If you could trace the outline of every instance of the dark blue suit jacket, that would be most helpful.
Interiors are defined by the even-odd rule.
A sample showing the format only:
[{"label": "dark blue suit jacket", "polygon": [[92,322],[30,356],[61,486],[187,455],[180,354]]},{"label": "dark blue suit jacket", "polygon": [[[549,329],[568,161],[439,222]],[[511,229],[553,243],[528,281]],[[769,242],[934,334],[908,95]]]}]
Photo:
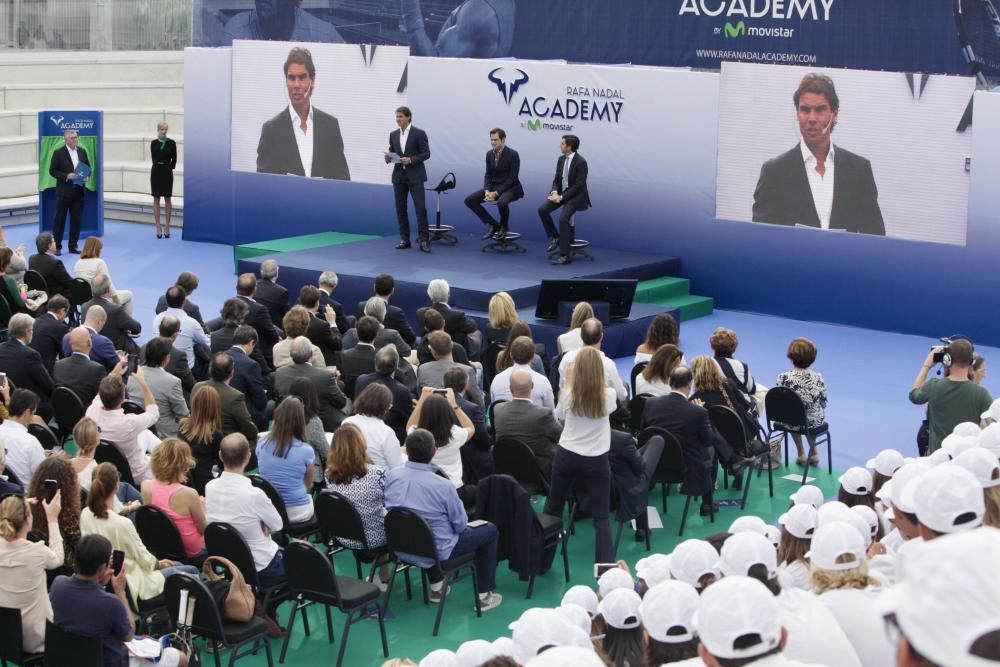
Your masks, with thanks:
[{"label": "dark blue suit jacket", "polygon": [[234,375],[229,384],[233,388],[238,390],[244,395],[247,408],[256,426],[261,430],[266,430],[268,425],[266,415],[267,396],[263,385],[261,369],[258,363],[244,352],[242,348],[234,346],[227,350],[234,361]]},{"label": "dark blue suit jacket", "polygon": [[[120,358],[113,344],[110,339],[88,328],[91,337],[92,345],[92,349],[89,356],[92,360],[102,364],[109,373],[113,369],[120,363]],[[62,353],[63,357],[69,357],[72,353],[69,341],[69,332],[62,338]]]},{"label": "dark blue suit jacket", "polygon": [[406,181],[411,184],[420,184],[427,181],[426,169],[423,163],[430,158],[429,144],[426,132],[411,125],[408,132],[406,146],[400,146],[400,130],[397,129],[390,133],[389,144],[389,151],[411,159],[411,164],[405,167],[400,163],[394,164],[391,181],[394,185],[401,182]]}]

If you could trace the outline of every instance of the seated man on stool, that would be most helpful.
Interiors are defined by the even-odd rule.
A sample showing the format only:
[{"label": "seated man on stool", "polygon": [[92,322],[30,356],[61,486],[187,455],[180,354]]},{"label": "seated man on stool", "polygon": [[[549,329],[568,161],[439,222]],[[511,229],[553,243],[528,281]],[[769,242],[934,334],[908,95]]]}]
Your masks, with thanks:
[{"label": "seated man on stool", "polygon": [[[585,210],[591,206],[587,186],[588,165],[585,159],[576,152],[580,146],[579,138],[574,135],[568,134],[562,137],[560,148],[562,154],[558,160],[552,188],[545,202],[539,207],[538,212],[549,240],[547,252],[552,253],[559,250],[559,258],[552,260],[553,264],[570,264],[571,245],[574,239],[573,216],[576,212]],[[550,214],[561,206],[563,210],[560,215],[558,232]]]},{"label": "seated man on stool", "polygon": [[[505,146],[506,132],[500,128],[495,128],[490,131],[491,150],[486,153],[486,166],[483,189],[475,192],[466,197],[465,204],[488,228],[481,240],[487,240],[491,238],[503,239],[508,229],[509,209],[510,203],[525,196],[519,180],[520,159],[517,152]],[[498,224],[485,209],[483,202],[496,202],[500,216]]]}]

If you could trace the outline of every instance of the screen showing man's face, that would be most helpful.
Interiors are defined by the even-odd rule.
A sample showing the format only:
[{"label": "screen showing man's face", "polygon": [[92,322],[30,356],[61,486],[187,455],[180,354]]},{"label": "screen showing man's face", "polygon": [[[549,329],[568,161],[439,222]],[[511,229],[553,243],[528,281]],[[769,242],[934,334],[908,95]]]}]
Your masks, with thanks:
[{"label": "screen showing man's face", "polygon": [[499,150],[504,144],[504,140],[499,137],[499,135],[494,133],[490,135],[490,139],[491,147],[495,150]]},{"label": "screen showing man's face", "polygon": [[830,103],[825,95],[816,93],[807,92],[800,95],[797,111],[797,118],[802,136],[807,146],[813,146],[821,144],[832,131],[837,117],[837,112],[832,110]]},{"label": "screen showing man's face", "polygon": [[303,64],[293,63],[288,66],[286,74],[286,82],[289,99],[294,107],[308,103],[311,96],[314,80],[309,75],[308,71]]},{"label": "screen showing man's face", "polygon": [[297,0],[255,0],[255,7],[257,15],[263,18],[270,19],[282,14],[289,14],[293,12],[298,4]]}]

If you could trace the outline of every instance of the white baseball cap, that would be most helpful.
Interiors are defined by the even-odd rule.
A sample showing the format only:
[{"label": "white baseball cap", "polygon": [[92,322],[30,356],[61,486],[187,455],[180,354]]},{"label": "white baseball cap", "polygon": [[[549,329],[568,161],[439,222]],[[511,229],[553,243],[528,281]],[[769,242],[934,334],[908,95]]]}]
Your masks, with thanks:
[{"label": "white baseball cap", "polygon": [[765,532],[765,537],[771,542],[775,549],[779,546],[781,537],[781,531],[775,525],[767,524]]},{"label": "white baseball cap", "polygon": [[630,574],[623,569],[617,567],[604,572],[598,579],[598,585],[600,597],[605,598],[612,590],[621,589],[634,590],[635,583]]},{"label": "white baseball cap", "polygon": [[533,608],[525,611],[513,625],[514,659],[521,664],[526,664],[543,650],[550,647],[567,646],[576,646],[586,648],[592,647],[589,635],[573,624],[563,615],[552,609]]},{"label": "white baseball cap", "polygon": [[980,526],[985,512],[985,503],[981,485],[973,474],[961,466],[953,464],[948,464],[937,467],[923,475],[905,490],[908,500],[911,495],[919,522],[926,527],[939,533],[949,533],[965,531]]},{"label": "white baseball cap", "polygon": [[652,639],[664,643],[678,643],[688,641],[695,637],[693,618],[699,604],[698,592],[691,585],[678,581],[668,581],[656,585],[648,590],[642,601],[640,612],[644,628]]},{"label": "white baseball cap", "polygon": [[958,423],[953,429],[951,434],[962,436],[978,436],[981,430],[978,423],[969,421]]},{"label": "white baseball cap", "polygon": [[902,454],[896,449],[884,449],[877,454],[874,458],[870,459],[866,462],[866,468],[871,469],[886,477],[892,477],[896,470],[903,464],[904,458]]},{"label": "white baseball cap", "polygon": [[795,504],[809,504],[817,509],[824,504],[825,497],[821,489],[814,485],[801,485],[797,491],[789,496],[790,500]]},{"label": "white baseball cap", "polygon": [[599,658],[592,647],[587,648],[572,646],[563,646],[547,650],[524,664],[530,667],[564,667],[569,664],[575,667],[605,667],[604,661]]},{"label": "white baseball cap", "polygon": [[457,667],[478,667],[496,656],[492,642],[481,639],[474,639],[465,642],[459,646],[455,653],[455,663]]},{"label": "white baseball cap", "polygon": [[457,667],[456,653],[446,649],[438,649],[429,653],[418,663],[418,667]]},{"label": "white baseball cap", "polygon": [[719,554],[711,544],[705,541],[696,539],[689,539],[682,542],[675,547],[671,554],[670,570],[673,578],[687,583],[698,589],[700,578],[707,574],[713,574],[717,579],[720,574],[717,567]]},{"label": "white baseball cap", "polygon": [[639,610],[642,600],[634,590],[620,588],[612,591],[602,599],[599,605],[599,612],[609,626],[618,629],[631,629],[636,628],[642,623]]},{"label": "white baseball cap", "polygon": [[990,406],[985,412],[981,413],[981,421],[991,420],[994,422],[1000,422],[1000,398],[993,400]]},{"label": "white baseball cap", "polygon": [[792,507],[786,512],[779,517],[779,521],[788,532],[793,536],[800,539],[811,539],[818,524],[818,512],[812,505],[806,504],[799,504]]},{"label": "white baseball cap", "polygon": [[868,506],[864,505],[855,505],[850,508],[850,511],[862,519],[868,527],[870,539],[874,539],[879,527],[879,519],[875,510]]},{"label": "white baseball cap", "polygon": [[931,470],[932,466],[928,463],[922,460],[911,463],[908,463],[901,467],[894,476],[892,482],[892,504],[907,513],[915,513],[916,509],[913,505],[908,502],[905,496],[906,487],[913,483],[917,478]]},{"label": "white baseball cap", "polygon": [[513,657],[514,653],[514,648],[515,646],[513,641],[510,637],[502,636],[495,639],[492,643],[495,656],[504,656]]},{"label": "white baseball cap", "polygon": [[1000,565],[996,559],[1000,549],[1000,530],[984,528],[947,536],[928,542],[902,563],[903,575],[901,583],[894,587],[884,601],[895,613],[897,622],[908,642],[920,653],[936,664],[960,667],[985,667],[997,665],[996,656],[984,657],[972,653],[976,640],[988,634],[1000,631]]},{"label": "white baseball cap", "polygon": [[760,535],[765,535],[767,523],[761,517],[754,515],[747,515],[736,518],[729,526],[728,532],[734,535],[740,533],[749,531],[754,532]]},{"label": "white baseball cap", "polygon": [[669,581],[671,578],[670,566],[671,556],[662,554],[653,554],[638,561],[635,566],[636,576],[645,582],[647,588],[651,588],[656,585],[662,582]]},{"label": "white baseball cap", "polygon": [[847,469],[838,479],[841,486],[847,493],[854,495],[865,495],[871,492],[873,485],[872,474],[865,468],[855,466]]},{"label": "white baseball cap", "polygon": [[978,446],[979,442],[978,433],[978,429],[975,435],[962,435],[955,432],[944,438],[941,444],[941,449],[947,452],[952,460],[962,452]]},{"label": "white baseball cap", "polygon": [[991,424],[981,431],[979,438],[979,445],[985,448],[1000,457],[1000,420],[997,423]]},{"label": "white baseball cap", "polygon": [[596,616],[599,602],[596,592],[584,585],[575,585],[566,591],[561,601],[561,605],[570,604],[575,604],[585,609],[591,617]]},{"label": "white baseball cap", "polygon": [[747,531],[733,535],[726,540],[722,547],[719,562],[719,568],[726,577],[733,576],[748,576],[751,567],[758,564],[766,566],[768,579],[774,578],[777,574],[777,558],[775,549],[770,540],[759,534]]},{"label": "white baseball cap", "polygon": [[[694,621],[700,641],[712,656],[727,659],[739,659],[759,656],[772,650],[780,645],[782,630],[780,619],[780,609],[776,597],[758,580],[742,576],[733,576],[725,578],[706,589],[700,598]],[[747,647],[737,647],[737,640],[749,636],[759,638],[759,642]]]},{"label": "white baseball cap", "polygon": [[849,521],[850,512],[849,508],[845,503],[838,501],[830,501],[823,504],[817,511],[817,525],[821,526],[825,523],[836,521]]},{"label": "white baseball cap", "polygon": [[983,489],[991,488],[1000,485],[1000,462],[994,454],[982,447],[978,447],[963,452],[955,458],[953,463],[964,468],[974,475]]},{"label": "white baseball cap", "polygon": [[814,534],[810,547],[810,551],[805,554],[812,564],[820,569],[834,571],[853,569],[862,566],[865,562],[866,554],[864,538],[856,527],[846,521],[834,521],[826,523],[821,523]]},{"label": "white baseball cap", "polygon": [[936,450],[923,459],[926,462],[933,467],[952,461],[952,456],[947,449],[942,448]]},{"label": "white baseball cap", "polygon": [[886,507],[890,506],[892,502],[893,484],[893,478],[885,482],[879,490],[875,493],[875,497],[883,503]]},{"label": "white baseball cap", "polygon": [[565,617],[570,623],[579,628],[589,636],[592,629],[592,620],[588,612],[583,608],[575,604],[569,603],[556,608],[556,611]]}]

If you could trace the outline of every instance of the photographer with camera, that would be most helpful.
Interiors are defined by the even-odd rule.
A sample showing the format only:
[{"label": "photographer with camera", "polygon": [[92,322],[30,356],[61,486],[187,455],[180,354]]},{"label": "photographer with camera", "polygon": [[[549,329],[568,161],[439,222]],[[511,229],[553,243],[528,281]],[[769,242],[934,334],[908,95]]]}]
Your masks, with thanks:
[{"label": "photographer with camera", "polygon": [[[936,451],[945,437],[950,434],[957,424],[968,421],[978,423],[981,414],[988,409],[992,401],[990,394],[985,388],[970,380],[970,371],[973,361],[974,350],[970,340],[959,338],[950,340],[947,346],[934,346],[926,358],[909,394],[909,399],[913,404],[928,404],[929,438],[928,454]],[[942,364],[947,374],[944,378],[927,379],[928,372],[938,363]]]}]

